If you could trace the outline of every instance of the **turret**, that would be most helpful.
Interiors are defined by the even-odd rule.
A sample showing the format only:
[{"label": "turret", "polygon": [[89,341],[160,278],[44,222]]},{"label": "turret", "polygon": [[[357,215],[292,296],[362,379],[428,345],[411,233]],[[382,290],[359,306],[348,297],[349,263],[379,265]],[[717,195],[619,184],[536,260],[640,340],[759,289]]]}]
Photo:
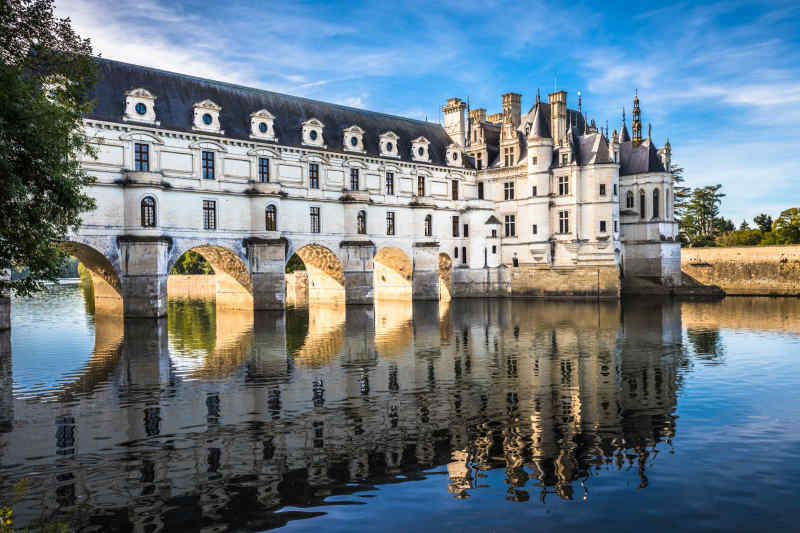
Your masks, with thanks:
[{"label": "turret", "polygon": [[452,141],[461,147],[465,147],[465,137],[466,133],[464,113],[467,105],[459,98],[449,98],[446,105],[442,107],[444,118],[444,129],[450,137]]},{"label": "turret", "polygon": [[638,93],[638,89],[635,90],[635,94],[632,117],[632,132],[633,136],[632,141],[634,146],[638,146],[642,141],[642,132],[641,113],[639,105]]},{"label": "turret", "polygon": [[529,173],[538,172],[543,172],[549,170],[552,164],[553,150],[553,140],[550,135],[547,121],[542,106],[546,105],[540,102],[536,104],[534,111],[534,116],[527,142],[528,152],[528,165]]}]

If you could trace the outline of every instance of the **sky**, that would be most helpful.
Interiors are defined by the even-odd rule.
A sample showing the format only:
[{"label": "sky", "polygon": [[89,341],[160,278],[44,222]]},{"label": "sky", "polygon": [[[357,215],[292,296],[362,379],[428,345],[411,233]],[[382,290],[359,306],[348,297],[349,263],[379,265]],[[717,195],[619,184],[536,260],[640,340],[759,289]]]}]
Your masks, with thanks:
[{"label": "sky", "polygon": [[623,107],[627,110],[629,127],[634,88],[639,90],[645,134],[649,122],[658,147],[669,137],[674,165],[683,167],[688,186],[723,184],[722,214],[738,223],[765,211],[775,217],[785,208],[800,206],[800,1],[752,2],[743,1],[654,3],[497,1],[485,0],[328,2],[144,0],[56,0],[57,15],[69,17],[80,36],[91,38],[95,52],[102,57],[408,117],[440,121],[441,107],[449,96],[469,100],[471,108],[485,107],[489,114],[500,111],[502,92],[521,92],[523,113],[532,106],[538,87],[544,96],[556,87],[567,91],[569,107],[577,108],[577,90],[582,92],[583,110],[600,124],[619,129]]}]

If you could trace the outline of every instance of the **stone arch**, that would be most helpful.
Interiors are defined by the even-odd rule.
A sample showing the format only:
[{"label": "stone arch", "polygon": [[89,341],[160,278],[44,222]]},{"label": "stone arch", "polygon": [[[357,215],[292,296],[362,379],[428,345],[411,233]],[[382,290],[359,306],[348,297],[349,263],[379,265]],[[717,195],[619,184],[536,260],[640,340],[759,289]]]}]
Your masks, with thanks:
[{"label": "stone arch", "polygon": [[452,264],[452,260],[448,254],[441,252],[439,255],[439,300],[442,302],[449,302],[452,298],[452,287],[451,282]]},{"label": "stone arch", "polygon": [[374,256],[373,281],[375,299],[408,300],[412,299],[412,263],[409,257],[402,249],[395,247],[384,247]]},{"label": "stone arch", "polygon": [[201,255],[210,265],[214,272],[216,306],[219,308],[253,310],[253,291],[252,280],[246,263],[237,253],[225,247],[214,244],[201,244],[184,249],[180,254],[175,254],[174,260],[170,262],[168,269],[170,272],[175,262],[187,252],[191,250]]},{"label": "stone arch", "polygon": [[[301,247],[294,252],[305,265],[307,275],[308,295],[308,303],[328,303],[345,301],[345,277],[343,264],[336,254],[323,245],[312,243]],[[290,255],[287,259],[292,259]]]},{"label": "stone arch", "polygon": [[94,297],[95,314],[123,314],[123,296],[122,285],[119,273],[108,258],[101,252],[93,247],[86,244],[73,241],[68,241],[61,244],[62,250],[78,259],[91,275]]}]

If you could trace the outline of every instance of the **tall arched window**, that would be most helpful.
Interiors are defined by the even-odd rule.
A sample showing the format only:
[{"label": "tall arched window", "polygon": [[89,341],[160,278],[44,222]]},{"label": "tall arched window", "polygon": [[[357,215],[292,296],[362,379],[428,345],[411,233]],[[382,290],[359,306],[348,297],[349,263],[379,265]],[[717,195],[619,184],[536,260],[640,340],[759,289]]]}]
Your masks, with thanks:
[{"label": "tall arched window", "polygon": [[266,231],[277,231],[277,210],[275,205],[268,205],[265,212],[266,216],[265,218],[266,222],[265,227]]},{"label": "tall arched window", "polygon": [[425,177],[423,176],[418,176],[418,190],[417,195],[421,197],[425,196]]},{"label": "tall arched window", "polygon": [[644,190],[640,190],[640,218],[644,219],[646,215],[645,216],[646,208],[646,196]]},{"label": "tall arched window", "polygon": [[428,214],[425,218],[424,233],[424,235],[428,237],[432,236],[432,215]]},{"label": "tall arched window", "polygon": [[357,219],[357,232],[360,234],[367,234],[366,225],[366,211],[362,210],[358,212]]},{"label": "tall arched window", "polygon": [[665,208],[665,212],[664,217],[668,219],[671,215],[672,199],[669,188],[665,188],[665,201],[666,203]]},{"label": "tall arched window", "polygon": [[141,200],[141,223],[142,227],[156,227],[156,205],[153,197],[147,196]]},{"label": "tall arched window", "polygon": [[635,207],[635,203],[634,194],[632,191],[628,191],[626,195],[626,208],[630,209],[634,209]]},{"label": "tall arched window", "polygon": [[658,218],[660,214],[659,203],[660,205],[660,196],[659,189],[653,189],[653,205],[652,209],[653,213],[653,218]]}]

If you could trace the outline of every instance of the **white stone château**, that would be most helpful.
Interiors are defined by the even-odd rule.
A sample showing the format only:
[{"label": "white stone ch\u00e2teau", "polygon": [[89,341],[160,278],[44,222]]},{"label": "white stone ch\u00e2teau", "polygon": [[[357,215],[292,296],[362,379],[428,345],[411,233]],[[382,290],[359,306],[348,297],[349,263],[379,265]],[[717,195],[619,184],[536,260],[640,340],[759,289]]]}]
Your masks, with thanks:
[{"label": "white stone ch\u00e2teau", "polygon": [[341,298],[350,303],[371,303],[374,297],[435,299],[463,296],[555,296],[618,299],[623,278],[641,276],[669,285],[680,281],[680,251],[672,209],[672,177],[669,171],[670,147],[658,151],[650,138],[642,139],[638,97],[634,104],[633,139],[624,125],[610,136],[567,106],[567,92],[557,91],[522,115],[520,94],[503,94],[501,113],[487,117],[484,109],[469,110],[455,97],[443,107],[445,125],[376,113],[98,58],[101,78],[94,90],[95,106],[84,120],[85,132],[96,150],[96,158],[86,157],[83,168],[97,180],[90,188],[98,208],[84,216],[83,228],[65,246],[93,272],[97,304],[124,308],[125,316],[162,316],[166,313],[167,277],[172,265],[188,250],[197,250],[211,263],[217,276],[217,300],[234,307],[283,308],[285,300],[285,263],[296,252],[309,271],[309,298]]}]

